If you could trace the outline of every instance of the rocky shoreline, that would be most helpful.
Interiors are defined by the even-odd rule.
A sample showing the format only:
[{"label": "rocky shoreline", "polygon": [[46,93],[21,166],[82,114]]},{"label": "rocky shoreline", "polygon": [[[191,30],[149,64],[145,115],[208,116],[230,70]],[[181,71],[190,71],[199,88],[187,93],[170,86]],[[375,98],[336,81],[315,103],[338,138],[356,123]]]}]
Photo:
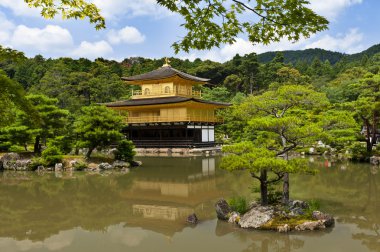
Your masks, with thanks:
[{"label": "rocky shoreline", "polygon": [[322,230],[328,228],[333,227],[335,223],[334,219],[331,215],[323,213],[319,211],[310,211],[309,205],[306,201],[294,200],[290,201],[288,205],[285,206],[280,204],[274,205],[263,206],[255,202],[251,203],[249,209],[246,213],[242,214],[233,211],[229,205],[224,199],[220,199],[215,205],[215,209],[219,220],[227,221],[242,228],[248,229],[271,230],[279,232]]},{"label": "rocky shoreline", "polygon": [[57,163],[53,166],[45,167],[41,165],[36,167],[33,166],[33,155],[21,155],[17,153],[7,153],[0,158],[0,170],[25,171],[35,171],[33,170],[42,171],[100,171],[111,170],[118,169],[116,170],[127,171],[129,168],[143,165],[141,161],[136,161],[128,162],[117,160],[112,160],[112,162],[95,162],[87,161],[83,158],[73,158],[71,157],[63,159],[62,163]]}]

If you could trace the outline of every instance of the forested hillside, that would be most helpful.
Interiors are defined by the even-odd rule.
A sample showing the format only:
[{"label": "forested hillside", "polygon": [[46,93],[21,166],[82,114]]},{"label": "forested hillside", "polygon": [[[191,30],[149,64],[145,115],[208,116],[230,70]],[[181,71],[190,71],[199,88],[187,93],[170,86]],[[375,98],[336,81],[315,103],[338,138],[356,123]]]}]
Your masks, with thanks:
[{"label": "forested hillside", "polygon": [[[283,51],[284,59],[285,63],[290,63],[295,64],[298,62],[302,62],[311,63],[314,59],[318,58],[319,60],[324,61],[328,60],[331,64],[335,64],[345,56],[345,54],[338,52],[334,52],[322,49],[318,49],[295,50],[289,50]],[[258,59],[260,63],[267,63],[273,60],[277,52],[266,52],[258,55]]]},{"label": "forested hillside", "polygon": [[[380,50],[380,45],[376,45],[360,53],[346,56],[340,53],[317,49],[309,49],[301,51],[270,52],[258,55],[253,53],[242,56],[236,55],[232,60],[222,63],[197,59],[193,62],[176,58],[170,58],[171,66],[194,75],[211,79],[209,88],[222,87],[226,89],[231,97],[239,92],[245,94],[262,92],[268,88],[272,82],[283,82],[286,78],[298,83],[311,83],[319,89],[329,92],[333,92],[332,96],[336,97],[335,86],[331,88],[331,81],[347,69],[357,67],[374,73],[378,71],[378,61],[380,56],[375,54]],[[25,57],[23,53],[10,49],[0,47],[0,67],[9,78],[21,84],[26,93],[42,94],[52,97],[57,98],[59,107],[75,112],[81,107],[93,103],[100,103],[129,98],[132,87],[128,86],[121,81],[119,77],[139,74],[153,70],[163,65],[165,59],[150,59],[139,57],[131,57],[119,62],[99,58],[93,61],[83,58],[76,60],[70,58],[46,59],[40,55],[30,58]],[[219,99],[228,99],[219,96]]]},{"label": "forested hillside", "polygon": [[[128,58],[120,62],[99,58],[93,61],[83,58],[76,60],[70,58],[46,59],[40,55],[30,58],[25,57],[23,53],[7,48],[0,47],[0,109],[0,142],[15,136],[12,140],[14,144],[27,143],[32,136],[46,138],[67,134],[73,136],[72,124],[82,108],[89,105],[130,98],[131,90],[139,87],[126,85],[119,77],[144,73],[161,67],[165,59],[150,59],[139,57]],[[350,56],[318,49],[290,52],[267,53],[265,57],[272,58],[266,63],[261,63],[260,59],[263,55],[250,54],[244,55],[236,55],[232,60],[222,63],[198,59],[193,61],[170,58],[170,64],[175,68],[194,75],[211,79],[210,84],[201,88],[204,99],[236,103],[241,103],[248,94],[261,95],[268,91],[276,90],[285,85],[307,86],[315,91],[323,93],[328,98],[331,108],[347,111],[361,125],[377,128],[377,95],[380,82],[380,53],[376,53],[380,47],[376,45],[361,53]],[[242,126],[236,118],[231,117],[232,113],[225,113],[224,117],[226,122],[220,131],[231,136]],[[242,138],[240,133],[235,139]],[[18,132],[21,139],[16,138]],[[39,120],[38,127],[34,125]]]},{"label": "forested hillside", "polygon": [[[282,51],[284,58],[284,62],[287,63],[296,64],[300,62],[312,63],[313,60],[317,58],[321,61],[325,61],[328,60],[331,64],[335,64],[342,60],[349,62],[356,61],[360,61],[364,57],[371,57],[375,54],[380,52],[380,44],[377,44],[359,53],[351,54],[346,54],[338,52],[335,52],[317,48],[313,49],[297,50],[288,50]],[[267,63],[273,60],[278,52],[266,52],[258,55],[258,59],[260,63]]]}]

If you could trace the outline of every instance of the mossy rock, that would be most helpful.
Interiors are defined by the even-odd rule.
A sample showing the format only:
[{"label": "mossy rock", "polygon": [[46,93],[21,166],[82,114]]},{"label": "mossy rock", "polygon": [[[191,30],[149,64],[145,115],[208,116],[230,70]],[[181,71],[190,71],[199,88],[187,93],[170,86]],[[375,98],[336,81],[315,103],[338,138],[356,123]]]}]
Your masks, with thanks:
[{"label": "mossy rock", "polygon": [[286,216],[276,216],[260,227],[260,229],[269,230],[278,230],[278,228],[284,226],[284,225],[288,225],[292,231],[293,230],[294,230],[296,226],[300,225],[306,222],[314,221],[313,219],[307,218],[304,216],[285,217]]}]

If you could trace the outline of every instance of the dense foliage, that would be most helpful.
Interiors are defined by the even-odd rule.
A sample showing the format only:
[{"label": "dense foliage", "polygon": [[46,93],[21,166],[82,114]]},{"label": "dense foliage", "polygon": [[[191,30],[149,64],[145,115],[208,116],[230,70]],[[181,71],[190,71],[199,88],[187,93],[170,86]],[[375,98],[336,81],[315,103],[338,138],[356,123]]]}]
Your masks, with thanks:
[{"label": "dense foliage", "polygon": [[[219,113],[226,122],[216,129],[218,140],[230,143],[245,141],[258,141],[265,144],[278,153],[285,150],[297,143],[291,150],[306,149],[315,143],[317,139],[339,151],[357,156],[357,140],[365,143],[364,158],[377,151],[372,147],[377,143],[379,78],[380,61],[379,46],[374,46],[360,54],[346,55],[339,58],[336,53],[314,49],[310,49],[291,54],[287,52],[273,54],[268,62],[264,63],[259,60],[263,56],[253,53],[242,56],[237,55],[225,63],[197,59],[193,61],[171,58],[171,65],[179,70],[201,77],[211,78],[210,84],[200,88],[204,99],[226,102],[230,102],[235,105]],[[62,153],[68,153],[80,147],[101,148],[109,144],[116,144],[121,139],[119,131],[122,126],[120,118],[112,122],[112,128],[103,128],[115,133],[113,137],[103,134],[104,140],[99,139],[92,143],[84,136],[90,134],[90,126],[99,122],[90,121],[95,118],[107,120],[112,113],[108,110],[89,113],[102,107],[91,105],[119,100],[128,99],[131,92],[137,86],[129,86],[121,81],[120,77],[144,73],[162,66],[164,59],[149,59],[138,57],[129,58],[119,62],[106,60],[101,58],[91,61],[83,58],[76,60],[70,58],[46,59],[39,55],[32,58],[25,57],[23,53],[7,48],[0,47],[0,114],[2,118],[0,122],[0,147],[1,151],[12,150],[33,150],[38,153],[48,145],[56,146]],[[285,137],[289,139],[284,146],[279,128],[286,128]],[[88,113],[87,122],[83,113]],[[286,107],[286,113],[280,116]]]},{"label": "dense foliage", "polygon": [[134,149],[134,145],[132,141],[124,139],[119,142],[117,148],[115,155],[115,159],[118,160],[130,162],[133,161],[133,158],[136,153],[135,153]]},{"label": "dense foliage", "polygon": [[122,118],[115,112],[103,106],[98,106],[93,106],[83,107],[80,114],[74,123],[74,133],[76,133],[78,141],[77,143],[78,147],[83,147],[88,149],[86,156],[89,158],[92,152],[96,148],[101,148],[109,146],[111,144],[120,140],[122,136],[121,132],[122,124]]}]

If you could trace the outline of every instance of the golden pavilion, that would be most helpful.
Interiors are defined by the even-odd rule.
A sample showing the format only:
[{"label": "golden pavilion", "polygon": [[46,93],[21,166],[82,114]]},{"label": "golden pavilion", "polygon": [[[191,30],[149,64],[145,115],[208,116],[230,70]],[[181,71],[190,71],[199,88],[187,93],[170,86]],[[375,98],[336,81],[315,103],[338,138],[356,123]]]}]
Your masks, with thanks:
[{"label": "golden pavilion", "polygon": [[215,145],[214,128],[216,124],[222,123],[222,119],[216,116],[216,110],[222,108],[229,106],[229,104],[218,102],[201,100],[201,92],[196,90],[194,86],[206,84],[209,80],[184,73],[170,66],[167,61],[161,68],[139,75],[121,78],[129,84],[141,86],[141,90],[133,91],[131,99],[126,101],[121,101],[105,104],[109,108],[120,111],[126,111],[128,115],[126,118],[127,127],[123,130],[128,139],[132,140],[137,147],[209,147]]}]

